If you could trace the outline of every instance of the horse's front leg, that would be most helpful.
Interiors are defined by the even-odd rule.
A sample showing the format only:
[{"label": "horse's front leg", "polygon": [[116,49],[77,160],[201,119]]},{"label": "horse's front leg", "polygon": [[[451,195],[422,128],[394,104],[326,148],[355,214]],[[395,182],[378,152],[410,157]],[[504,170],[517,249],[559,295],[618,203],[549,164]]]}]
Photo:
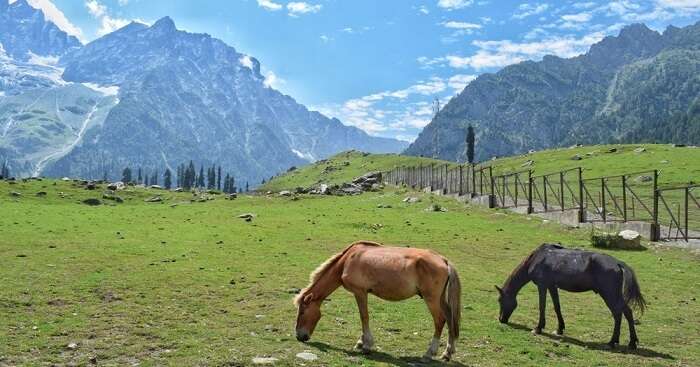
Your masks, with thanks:
[{"label": "horse's front leg", "polygon": [[440,339],[446,320],[442,312],[439,298],[431,298],[433,299],[424,298],[427,306],[433,318],[434,324],[434,334],[432,338],[428,349],[423,357],[423,358],[427,360],[432,359],[437,353],[439,347]]},{"label": "horse's front leg", "polygon": [[560,306],[558,290],[555,285],[549,288],[550,294],[552,299],[553,305],[558,321],[558,327],[556,333],[558,335],[563,335],[565,327],[565,323],[562,315]]},{"label": "horse's front leg", "polygon": [[541,333],[545,326],[546,321],[545,317],[546,301],[547,287],[542,285],[538,285],[539,299],[539,321],[537,326],[532,331],[533,334],[541,334]]},{"label": "horse's front leg", "polygon": [[368,297],[367,292],[362,291],[354,292],[360,315],[362,327],[362,336],[358,341],[355,346],[356,349],[360,349],[366,354],[370,352],[374,345],[373,337],[369,328],[368,301]]}]

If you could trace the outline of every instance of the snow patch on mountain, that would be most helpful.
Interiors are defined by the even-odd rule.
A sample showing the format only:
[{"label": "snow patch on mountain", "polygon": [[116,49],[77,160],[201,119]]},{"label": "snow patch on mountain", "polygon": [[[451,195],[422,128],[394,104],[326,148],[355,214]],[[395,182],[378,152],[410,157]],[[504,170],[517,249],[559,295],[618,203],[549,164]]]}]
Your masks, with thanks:
[{"label": "snow patch on mountain", "polygon": [[316,159],[312,154],[308,153],[304,153],[299,151],[295,149],[292,149],[292,152],[296,154],[299,158],[312,162],[316,161]]},{"label": "snow patch on mountain", "polygon": [[119,91],[119,87],[117,86],[104,86],[94,83],[90,83],[84,82],[86,83],[80,83],[84,86],[102,94],[105,96],[114,96],[118,95]]}]

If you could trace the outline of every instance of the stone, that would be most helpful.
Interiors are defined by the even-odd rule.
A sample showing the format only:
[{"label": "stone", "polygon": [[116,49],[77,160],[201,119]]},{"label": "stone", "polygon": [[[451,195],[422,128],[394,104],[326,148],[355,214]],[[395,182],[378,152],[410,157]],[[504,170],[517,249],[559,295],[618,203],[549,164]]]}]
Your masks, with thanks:
[{"label": "stone", "polygon": [[653,180],[653,177],[646,175],[640,175],[642,176],[638,176],[635,180],[639,182],[649,182]]},{"label": "stone", "polygon": [[122,203],[125,201],[120,197],[109,193],[105,193],[102,197],[103,199],[108,200],[114,201],[118,203]]},{"label": "stone", "polygon": [[256,357],[252,359],[252,363],[258,365],[270,365],[275,363],[279,359],[272,357]]},{"label": "stone", "polygon": [[418,197],[407,197],[402,200],[402,201],[410,204],[413,203],[417,203],[421,201],[422,200]]},{"label": "stone", "polygon": [[150,185],[149,187],[150,189],[163,190],[163,187],[159,185]]},{"label": "stone", "polygon": [[67,349],[72,350],[76,350],[78,348],[78,344],[74,342],[69,343],[66,347]]},{"label": "stone", "polygon": [[107,185],[107,189],[114,191],[120,190],[124,189],[126,185],[123,182],[119,181],[117,182],[111,183]]},{"label": "stone", "polygon": [[71,181],[71,179],[67,177],[64,177],[60,180],[65,181]]},{"label": "stone", "polygon": [[633,150],[636,153],[641,153],[646,151],[647,150],[643,147],[639,147]]},{"label": "stone", "polygon": [[594,247],[620,249],[641,249],[641,237],[638,232],[631,230],[623,230],[616,234],[611,234],[607,233],[601,234],[596,234],[592,236],[592,242]]},{"label": "stone", "polygon": [[146,202],[154,203],[157,202],[161,202],[164,200],[159,196],[155,196],[148,199],[143,200]]},{"label": "stone", "polygon": [[177,192],[183,192],[183,188],[179,187],[177,188],[176,188],[172,191]]},{"label": "stone", "polygon": [[291,192],[287,190],[284,190],[279,192],[279,196],[291,196],[292,194]]},{"label": "stone", "polygon": [[19,192],[13,191],[8,194],[13,197],[19,197],[23,195]]},{"label": "stone", "polygon": [[95,183],[91,181],[85,184],[85,189],[88,190],[95,190],[97,186],[96,185]]},{"label": "stone", "polygon": [[575,160],[578,161],[584,159],[578,154],[574,155],[571,159],[571,160]]},{"label": "stone", "polygon": [[296,357],[306,361],[313,361],[318,359],[317,355],[316,355],[313,353],[305,351],[306,352],[301,352],[296,354]]},{"label": "stone", "polygon": [[319,193],[323,195],[324,195],[328,194],[329,190],[329,186],[326,184],[321,184],[319,187]]},{"label": "stone", "polygon": [[228,194],[226,198],[228,200],[233,200],[237,198],[237,194],[235,193],[230,193],[232,194]]},{"label": "stone", "polygon": [[617,152],[617,148],[613,148],[615,147],[609,149],[608,148],[607,153],[613,153]]}]

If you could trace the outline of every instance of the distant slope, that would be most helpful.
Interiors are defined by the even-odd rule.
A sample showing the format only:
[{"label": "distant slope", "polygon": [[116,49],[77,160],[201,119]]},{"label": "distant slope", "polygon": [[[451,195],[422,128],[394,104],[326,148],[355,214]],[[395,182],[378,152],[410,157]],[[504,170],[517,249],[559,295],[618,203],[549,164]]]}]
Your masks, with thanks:
[{"label": "distant slope", "polygon": [[476,157],[480,160],[523,153],[529,150],[580,144],[631,142],[670,142],[700,145],[700,31],[700,23],[683,28],[669,27],[662,35],[640,24],[625,27],[617,37],[607,37],[591,47],[586,54],[570,59],[546,56],[539,62],[529,61],[509,66],[494,74],[483,74],[471,83],[445,106],[404,153],[412,155],[432,155],[435,134],[439,134],[441,159],[464,161],[464,141],[467,125],[474,125],[477,134]]},{"label": "distant slope", "polygon": [[423,158],[392,154],[372,154],[355,151],[348,151],[336,155],[328,159],[304,166],[278,176],[260,187],[258,191],[276,191],[301,187],[308,188],[322,183],[329,184],[339,184],[347,182],[368,172],[375,171],[386,171],[398,166],[407,166],[434,163],[438,164],[447,162]]}]

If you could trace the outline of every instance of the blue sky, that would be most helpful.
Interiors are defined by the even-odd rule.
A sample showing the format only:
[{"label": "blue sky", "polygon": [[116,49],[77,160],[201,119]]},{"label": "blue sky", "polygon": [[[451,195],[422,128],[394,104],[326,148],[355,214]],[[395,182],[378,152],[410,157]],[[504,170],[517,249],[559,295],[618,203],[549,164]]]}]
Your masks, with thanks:
[{"label": "blue sky", "polygon": [[586,51],[590,45],[605,36],[615,34],[626,24],[641,22],[661,32],[668,25],[684,26],[700,20],[700,0],[535,1],[481,0],[302,0],[28,0],[36,7],[40,7],[60,26],[88,42],[133,20],[149,23],[167,15],[173,18],[178,28],[189,32],[207,33],[260,60],[269,84],[308,106],[375,135],[412,140],[431,119],[431,102],[436,98],[446,102],[479,74],[496,71],[506,65],[529,59],[538,60],[545,54],[571,57]]}]

